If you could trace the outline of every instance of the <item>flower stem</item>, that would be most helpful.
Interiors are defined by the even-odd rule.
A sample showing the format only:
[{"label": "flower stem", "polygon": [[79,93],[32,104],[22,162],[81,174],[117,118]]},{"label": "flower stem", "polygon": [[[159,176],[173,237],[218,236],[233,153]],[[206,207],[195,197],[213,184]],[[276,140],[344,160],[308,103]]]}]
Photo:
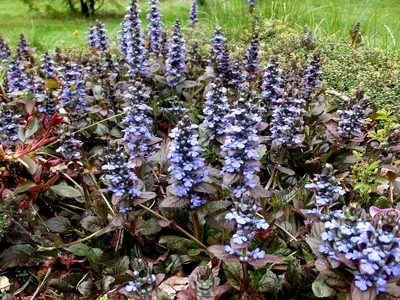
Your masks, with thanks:
[{"label": "flower stem", "polygon": [[243,285],[241,289],[241,294],[242,296],[246,294],[248,289],[249,280],[248,267],[248,263],[246,262],[241,262],[242,266],[243,276]]},{"label": "flower stem", "polygon": [[192,219],[194,230],[194,234],[195,238],[201,241],[201,235],[200,224],[198,216],[196,212],[192,212],[191,215],[192,215]]}]

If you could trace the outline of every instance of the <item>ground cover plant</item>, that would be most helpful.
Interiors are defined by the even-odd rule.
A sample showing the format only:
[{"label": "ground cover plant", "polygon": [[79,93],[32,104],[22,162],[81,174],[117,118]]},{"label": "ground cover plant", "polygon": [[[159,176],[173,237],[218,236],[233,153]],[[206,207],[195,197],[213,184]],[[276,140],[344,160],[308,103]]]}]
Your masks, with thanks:
[{"label": "ground cover plant", "polygon": [[[36,53],[22,34],[14,52],[4,40],[0,40],[0,142],[0,282],[4,299],[354,299],[396,299],[400,297],[400,213],[399,128],[396,112],[377,103],[371,90],[346,86],[347,95],[325,87],[328,80],[340,87],[346,78],[323,76],[324,64],[329,57],[314,44],[314,37],[306,28],[302,35],[286,39],[284,48],[262,47],[266,34],[281,29],[277,24],[262,32],[255,26],[246,46],[240,49],[226,38],[223,27],[216,27],[207,44],[185,36],[181,22],[195,28],[200,22],[197,3],[193,3],[184,20],[176,20],[171,29],[164,24],[158,1],[151,0],[147,7],[148,28],[143,26],[137,1],[132,0],[122,21],[118,42],[109,38],[104,23],[97,21],[87,29],[87,51],[57,49],[53,52]],[[351,35],[350,49],[361,52],[357,24]],[[250,20],[257,9],[256,2],[248,1]],[[256,25],[267,24],[254,18]],[[292,48],[300,49],[294,57]]]}]

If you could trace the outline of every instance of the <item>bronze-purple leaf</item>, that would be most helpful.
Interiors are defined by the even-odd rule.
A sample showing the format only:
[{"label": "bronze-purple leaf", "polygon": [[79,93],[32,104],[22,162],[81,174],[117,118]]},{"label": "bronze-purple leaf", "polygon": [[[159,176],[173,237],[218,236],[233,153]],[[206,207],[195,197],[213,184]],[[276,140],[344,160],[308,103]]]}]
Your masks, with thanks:
[{"label": "bronze-purple leaf", "polygon": [[239,257],[236,256],[228,253],[228,252],[225,251],[224,246],[220,245],[216,245],[208,247],[208,251],[218,258],[219,259],[226,262],[239,262]]},{"label": "bronze-purple leaf", "polygon": [[284,264],[284,262],[282,258],[278,256],[274,255],[266,254],[265,253],[264,258],[257,259],[251,260],[248,263],[255,267],[263,267],[267,265],[268,264]]}]

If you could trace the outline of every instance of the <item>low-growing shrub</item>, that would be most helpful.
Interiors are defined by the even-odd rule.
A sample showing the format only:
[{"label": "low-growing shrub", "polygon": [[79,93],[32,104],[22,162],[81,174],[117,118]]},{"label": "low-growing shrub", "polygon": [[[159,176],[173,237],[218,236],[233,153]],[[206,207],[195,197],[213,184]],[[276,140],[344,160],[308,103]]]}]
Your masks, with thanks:
[{"label": "low-growing shrub", "polygon": [[[242,43],[232,45],[218,26],[209,42],[194,41],[193,31],[183,30],[179,19],[168,33],[164,32],[156,1],[151,1],[149,30],[145,36],[139,16],[137,1],[133,0],[122,23],[118,49],[112,45],[100,20],[88,32],[88,50],[66,52],[59,48],[38,58],[22,34],[15,53],[0,39],[1,76],[0,95],[0,181],[1,187],[0,236],[0,271],[12,282],[5,299],[41,297],[45,299],[313,299],[394,299],[400,297],[400,242],[399,127],[394,103],[383,102],[386,89],[396,95],[395,66],[384,54],[366,49],[354,49],[344,42],[314,39],[306,28],[301,34],[286,29],[276,22],[266,22],[264,30],[244,34]],[[192,8],[189,25],[196,26],[196,9]],[[250,12],[257,8],[249,1]]]}]

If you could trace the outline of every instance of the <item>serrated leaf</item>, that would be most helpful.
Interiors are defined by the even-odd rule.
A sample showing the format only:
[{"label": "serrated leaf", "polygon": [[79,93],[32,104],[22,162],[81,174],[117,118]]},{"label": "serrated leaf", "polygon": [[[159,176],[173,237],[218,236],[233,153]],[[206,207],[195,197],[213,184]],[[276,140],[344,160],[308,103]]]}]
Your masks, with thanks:
[{"label": "serrated leaf", "polygon": [[82,196],[79,190],[76,189],[70,186],[64,185],[55,185],[48,188],[58,195],[62,197],[69,198],[78,198]]},{"label": "serrated leaf", "polygon": [[71,229],[71,225],[70,221],[67,218],[60,216],[56,217],[54,217],[48,220],[47,220],[46,224],[49,229],[53,232],[62,233],[64,233],[70,230]]}]

